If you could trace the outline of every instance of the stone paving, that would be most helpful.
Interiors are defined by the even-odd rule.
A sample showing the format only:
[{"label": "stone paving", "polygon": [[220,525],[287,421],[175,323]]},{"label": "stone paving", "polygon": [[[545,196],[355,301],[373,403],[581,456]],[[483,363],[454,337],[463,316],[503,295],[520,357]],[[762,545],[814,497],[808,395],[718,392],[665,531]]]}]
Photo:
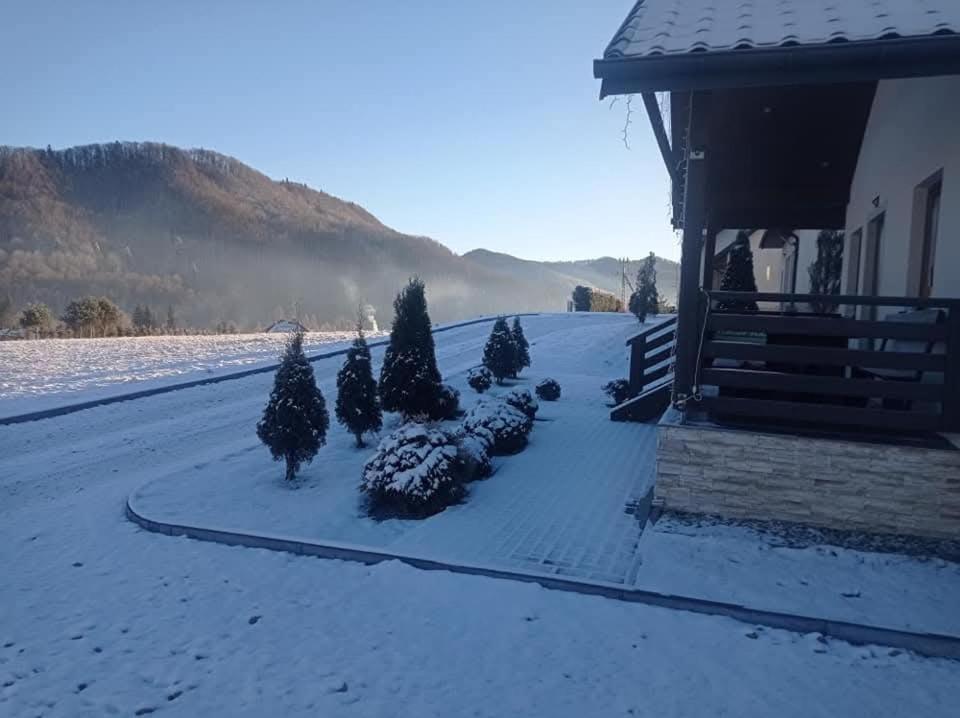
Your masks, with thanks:
[{"label": "stone paving", "polygon": [[650,502],[644,501],[652,487],[656,440],[654,425],[610,422],[607,407],[598,397],[592,381],[579,392],[575,388],[585,383],[560,379],[570,390],[559,403],[543,403],[528,448],[519,455],[497,459],[498,471],[489,481],[474,484],[468,504],[444,511],[391,543],[388,549],[439,557],[456,562],[480,563],[509,569],[560,575],[627,585],[633,583],[639,563],[637,544]]}]

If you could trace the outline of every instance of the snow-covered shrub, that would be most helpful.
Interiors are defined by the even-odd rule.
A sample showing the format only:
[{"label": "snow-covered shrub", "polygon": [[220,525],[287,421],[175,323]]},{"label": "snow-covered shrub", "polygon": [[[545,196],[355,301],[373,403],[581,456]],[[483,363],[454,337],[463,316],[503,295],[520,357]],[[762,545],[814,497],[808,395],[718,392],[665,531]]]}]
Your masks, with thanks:
[{"label": "snow-covered shrub", "polygon": [[519,452],[526,446],[528,433],[532,430],[533,420],[525,414],[502,401],[486,401],[475,406],[464,419],[462,426],[465,431],[490,442],[490,454],[495,455],[505,455]]},{"label": "snow-covered shrub", "polygon": [[618,379],[609,381],[601,388],[611,399],[616,404],[620,404],[630,398],[630,385],[628,379]]},{"label": "snow-covered shrub", "polygon": [[492,473],[492,466],[489,452],[492,447],[492,434],[485,431],[478,434],[469,433],[461,427],[457,437],[459,450],[458,454],[464,470],[464,481],[470,481],[488,478]]},{"label": "snow-covered shrub", "polygon": [[459,411],[459,402],[460,394],[458,390],[447,384],[442,384],[439,390],[436,408],[431,418],[439,420],[453,419]]},{"label": "snow-covered shrub", "polygon": [[467,379],[469,386],[479,393],[485,392],[492,386],[493,380],[493,376],[489,369],[484,366],[478,366],[469,370]]},{"label": "snow-covered shrub", "polygon": [[364,466],[360,489],[368,497],[372,512],[415,517],[427,517],[460,500],[464,495],[462,466],[456,435],[417,423],[408,423],[382,440],[374,454]]},{"label": "snow-covered shrub", "polygon": [[500,397],[502,401],[525,414],[531,419],[535,418],[539,405],[536,399],[534,398],[529,389],[513,389]]},{"label": "snow-covered shrub", "polygon": [[560,398],[561,388],[558,382],[551,378],[547,378],[538,383],[536,387],[536,394],[541,400],[550,401],[555,401]]}]

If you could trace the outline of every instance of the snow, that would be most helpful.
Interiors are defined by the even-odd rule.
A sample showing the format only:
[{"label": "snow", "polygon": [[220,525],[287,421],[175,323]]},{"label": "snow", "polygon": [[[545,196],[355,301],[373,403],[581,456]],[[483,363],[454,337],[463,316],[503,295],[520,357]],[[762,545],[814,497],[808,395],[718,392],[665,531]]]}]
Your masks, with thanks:
[{"label": "snow", "polygon": [[[218,512],[227,504],[249,518],[303,532],[327,531],[336,513],[352,532],[400,536],[408,548],[449,540],[442,550],[460,555],[470,545],[479,557],[507,538],[491,535],[509,523],[530,532],[512,545],[531,548],[517,563],[545,558],[538,545],[593,529],[599,549],[623,519],[622,506],[637,480],[622,477],[623,463],[649,459],[651,427],[600,422],[606,411],[598,382],[623,373],[622,338],[636,328],[626,317],[540,317],[523,320],[534,355],[528,385],[549,369],[564,387],[562,399],[542,405],[526,452],[498,460],[497,474],[472,486],[467,502],[401,532],[396,521],[361,526],[353,514],[364,453],[340,427],[331,427],[330,442],[293,489],[252,433],[273,381],[270,373],[0,429],[0,641],[0,716],[126,716],[153,709],[158,715],[491,716],[780,716],[952,716],[960,699],[960,663],[755,627],[724,619],[554,591],[529,584],[414,569],[394,562],[369,567],[145,533],[122,517],[123,501],[138,485],[198,488],[169,509]],[[478,325],[437,335],[437,355],[443,375],[457,384],[476,363],[490,325]],[[590,480],[587,493],[543,468],[547,457]],[[342,357],[313,365],[328,400]]]},{"label": "snow", "polygon": [[[0,417],[29,412],[202,378],[215,376],[276,363],[288,336],[284,333],[256,334],[138,337],[95,339],[56,339],[0,342]],[[345,348],[353,340],[354,332],[312,332],[305,335],[304,345],[308,355],[316,351]],[[383,334],[367,336],[372,339]]]}]

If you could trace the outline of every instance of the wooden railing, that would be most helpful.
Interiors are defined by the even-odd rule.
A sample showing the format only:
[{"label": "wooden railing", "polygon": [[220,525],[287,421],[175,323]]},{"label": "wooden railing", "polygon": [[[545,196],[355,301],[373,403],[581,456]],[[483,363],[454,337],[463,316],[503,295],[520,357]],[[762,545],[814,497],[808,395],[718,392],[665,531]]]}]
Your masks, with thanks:
[{"label": "wooden railing", "polygon": [[[857,427],[869,430],[883,429],[907,432],[960,431],[960,300],[848,296],[829,296],[829,302],[839,310],[830,315],[796,312],[772,312],[718,309],[718,305],[771,302],[793,307],[824,302],[822,295],[791,295],[716,291],[709,294],[710,302],[698,368],[698,404],[715,418],[758,423],[781,422],[829,427]],[[855,319],[847,315],[858,313],[879,318]],[[857,307],[876,307],[865,311]]]},{"label": "wooden railing", "polygon": [[648,327],[627,341],[627,346],[631,348],[629,381],[631,396],[637,396],[652,385],[662,382],[672,371],[671,360],[676,338],[677,316],[672,316],[658,324]]}]

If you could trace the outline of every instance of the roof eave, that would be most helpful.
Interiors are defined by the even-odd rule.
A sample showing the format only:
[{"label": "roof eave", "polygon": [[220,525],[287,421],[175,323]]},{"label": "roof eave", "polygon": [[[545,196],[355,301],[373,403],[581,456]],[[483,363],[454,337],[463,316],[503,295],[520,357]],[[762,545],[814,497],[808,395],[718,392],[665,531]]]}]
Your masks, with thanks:
[{"label": "roof eave", "polygon": [[611,95],[664,91],[685,91],[740,87],[806,84],[828,84],[900,78],[925,77],[960,74],[960,34],[789,46],[606,58],[594,61],[594,76],[602,80],[601,99]]}]

